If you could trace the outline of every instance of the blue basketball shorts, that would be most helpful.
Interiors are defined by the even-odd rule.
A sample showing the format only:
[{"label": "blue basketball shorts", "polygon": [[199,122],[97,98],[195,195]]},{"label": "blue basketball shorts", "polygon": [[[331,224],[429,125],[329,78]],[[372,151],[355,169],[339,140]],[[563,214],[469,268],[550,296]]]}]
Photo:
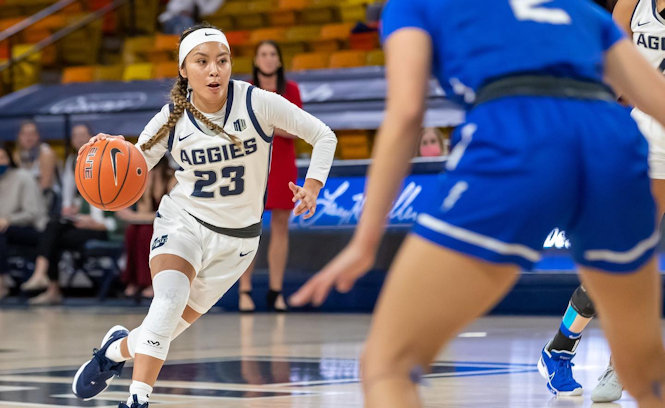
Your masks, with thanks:
[{"label": "blue basketball shorts", "polygon": [[431,203],[429,209],[419,215],[412,232],[434,243],[488,262],[516,264],[528,270],[539,260],[545,238],[554,227],[564,228],[571,243],[572,256],[578,264],[613,272],[635,271],[651,257],[659,239],[655,204],[651,194],[647,160],[647,143],[627,111],[617,104],[599,101],[568,100],[559,98],[519,96],[502,98],[481,104],[469,112],[465,124],[457,128],[453,136],[454,147],[439,181],[439,201]]}]

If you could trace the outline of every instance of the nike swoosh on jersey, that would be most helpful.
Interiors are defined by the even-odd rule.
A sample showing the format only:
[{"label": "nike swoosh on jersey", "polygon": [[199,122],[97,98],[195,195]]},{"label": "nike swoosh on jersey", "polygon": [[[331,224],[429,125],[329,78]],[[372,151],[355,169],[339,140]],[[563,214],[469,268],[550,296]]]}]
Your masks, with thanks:
[{"label": "nike swoosh on jersey", "polygon": [[194,134],[193,132],[183,137],[179,137],[178,140],[178,141],[182,141],[189,137],[190,136]]},{"label": "nike swoosh on jersey", "polygon": [[112,148],[110,152],[112,162],[112,166],[114,179],[115,186],[117,186],[117,161],[116,157],[118,153],[121,153],[121,150],[117,148]]},{"label": "nike swoosh on jersey", "polygon": [[239,254],[241,258],[242,257],[247,256],[249,254],[255,251],[252,251],[254,250],[247,252],[243,254],[242,252]]},{"label": "nike swoosh on jersey", "polygon": [[637,26],[640,27],[648,24],[652,22],[648,21],[647,22],[643,22],[643,23],[638,22]]}]

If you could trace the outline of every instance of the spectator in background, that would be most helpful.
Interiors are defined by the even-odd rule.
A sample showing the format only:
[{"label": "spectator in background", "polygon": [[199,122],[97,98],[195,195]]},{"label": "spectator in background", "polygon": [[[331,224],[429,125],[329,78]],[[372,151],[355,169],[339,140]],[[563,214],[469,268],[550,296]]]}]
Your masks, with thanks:
[{"label": "spectator in background", "polygon": [[92,136],[92,130],[87,124],[81,123],[73,125],[70,136],[70,150],[66,158],[62,176],[62,208],[61,212],[62,216],[67,217],[76,213],[81,199],[78,193],[75,181],[75,169],[78,151]]},{"label": "spectator in background", "polygon": [[163,31],[168,34],[179,34],[185,30],[195,25],[201,17],[213,14],[222,6],[225,0],[169,0],[165,11],[157,18],[162,25]]},{"label": "spectator in background", "polygon": [[9,245],[34,246],[38,241],[38,233],[47,223],[46,209],[43,198],[38,185],[32,176],[26,171],[22,169],[17,169],[8,149],[0,146],[0,192],[2,192],[2,200],[0,200],[0,300],[9,294],[4,281],[4,276],[8,271],[7,259],[8,255],[7,249]]},{"label": "spectator in background", "polygon": [[21,124],[17,138],[17,145],[13,155],[14,161],[18,167],[28,170],[37,180],[42,191],[48,191],[53,189],[56,183],[57,177],[57,158],[55,154],[48,144],[44,143],[40,143],[40,135],[35,121],[26,121]]},{"label": "spectator in background", "polygon": [[[277,128],[274,134],[272,156],[267,192],[266,210],[271,210],[270,242],[268,247],[269,289],[266,300],[269,310],[286,311],[287,306],[281,292],[288,251],[288,225],[290,214],[294,207],[292,199],[293,195],[289,187],[289,182],[295,183],[297,179],[297,170],[295,162],[295,136]],[[297,83],[286,80],[281,51],[276,42],[267,40],[258,44],[255,53],[252,82],[256,86],[265,90],[278,93],[295,105],[302,108],[300,93]],[[240,279],[239,311],[244,312],[252,312],[255,308],[251,295],[252,284],[251,279],[255,260]]]},{"label": "spectator in background", "polygon": [[168,159],[164,157],[149,173],[145,192],[136,204],[130,208],[120,210],[116,214],[119,219],[128,223],[125,233],[125,248],[127,259],[126,267],[121,276],[121,280],[126,286],[124,293],[127,297],[141,296],[147,298],[153,298],[152,281],[149,265],[149,255],[155,215],[162,196],[168,193],[173,184],[174,178],[174,170],[170,168]]},{"label": "spectator in background", "polygon": [[47,290],[43,293],[29,301],[32,305],[55,304],[62,302],[62,295],[58,284],[59,278],[58,264],[63,252],[67,250],[81,250],[88,240],[108,240],[108,233],[117,229],[117,223],[112,213],[103,211],[91,206],[81,198],[75,185],[74,170],[78,149],[86,143],[91,137],[91,130],[86,124],[76,124],[72,129],[70,141],[71,149],[66,161],[62,182],[63,186],[63,208],[60,217],[54,217],[48,223],[46,229],[39,240],[37,257],[34,271],[32,275],[20,288],[24,291]]},{"label": "spectator in background", "polygon": [[423,157],[434,157],[443,155],[447,153],[445,148],[444,135],[438,128],[429,127],[423,129],[421,135],[419,146],[418,156]]}]

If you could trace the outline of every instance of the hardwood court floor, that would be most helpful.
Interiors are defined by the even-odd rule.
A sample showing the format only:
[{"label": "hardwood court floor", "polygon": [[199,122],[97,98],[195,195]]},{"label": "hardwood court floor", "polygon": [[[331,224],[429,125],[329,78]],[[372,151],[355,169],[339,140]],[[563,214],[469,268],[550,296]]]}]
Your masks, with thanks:
[{"label": "hardwood court floor", "polygon": [[[195,324],[172,344],[169,358],[152,397],[151,406],[249,408],[362,407],[357,358],[370,321],[370,315],[297,314],[279,315],[260,314],[243,316],[233,313],[211,313]],[[559,319],[552,317],[487,317],[473,324],[440,355],[422,390],[426,407],[637,407],[627,394],[616,404],[592,404],[589,398],[590,392],[606,365],[609,351],[600,329],[594,325],[588,330],[579,347],[574,368],[577,380],[585,386],[585,397],[552,399],[535,367],[541,348],[558,327]],[[98,347],[104,333],[113,325],[119,323],[131,328],[141,323],[145,309],[101,307],[60,307],[45,309],[0,309],[0,407],[117,407],[117,403],[126,398],[131,370],[126,367],[122,377],[96,400],[86,402],[75,399],[71,392],[71,379],[79,365],[90,357],[93,347]]]}]

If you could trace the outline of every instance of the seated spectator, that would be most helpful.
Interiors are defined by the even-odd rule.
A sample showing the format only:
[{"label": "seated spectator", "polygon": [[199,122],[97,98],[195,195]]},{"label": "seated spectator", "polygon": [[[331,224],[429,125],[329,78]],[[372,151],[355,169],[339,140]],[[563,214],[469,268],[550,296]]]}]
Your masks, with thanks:
[{"label": "seated spectator", "polygon": [[44,143],[40,143],[40,134],[34,121],[26,121],[21,124],[17,138],[17,145],[13,155],[14,161],[18,167],[29,171],[38,182],[42,191],[52,190],[56,184],[57,180],[57,158],[55,154],[48,144]]},{"label": "seated spectator", "polygon": [[167,194],[170,189],[174,173],[169,166],[168,158],[164,157],[149,173],[145,192],[138,202],[130,208],[116,212],[117,217],[128,224],[125,233],[125,247],[127,259],[126,266],[121,276],[121,280],[126,286],[124,295],[128,297],[138,297],[139,293],[144,298],[152,298],[152,280],[149,265],[149,257],[150,247],[153,231],[153,223],[159,203],[163,195]]},{"label": "seated spectator", "polygon": [[425,157],[434,157],[446,154],[443,133],[438,128],[430,127],[422,130],[418,153],[418,156]]},{"label": "seated spectator", "polygon": [[62,296],[59,286],[59,275],[58,264],[63,252],[69,250],[82,250],[86,242],[90,240],[108,240],[108,234],[117,228],[117,223],[112,213],[103,211],[92,206],[80,197],[75,186],[74,169],[78,149],[90,139],[91,135],[90,129],[85,125],[79,124],[72,127],[71,144],[72,151],[67,158],[63,178],[63,207],[61,215],[50,220],[37,245],[37,251],[38,255],[33,274],[20,288],[25,291],[47,290],[43,293],[29,301],[32,305],[55,304],[62,302]]},{"label": "seated spectator", "polygon": [[203,17],[214,14],[223,4],[225,0],[169,0],[165,10],[158,18],[163,28],[163,32],[169,34],[180,34],[185,30],[193,26],[199,22],[199,17]]},{"label": "seated spectator", "polygon": [[0,300],[9,294],[5,284],[4,276],[8,271],[7,259],[8,255],[7,249],[9,245],[26,246],[35,246],[38,241],[38,233],[47,223],[46,209],[43,198],[37,183],[27,171],[17,168],[10,155],[9,150],[4,147],[0,147],[0,187],[3,197],[0,201]]}]

